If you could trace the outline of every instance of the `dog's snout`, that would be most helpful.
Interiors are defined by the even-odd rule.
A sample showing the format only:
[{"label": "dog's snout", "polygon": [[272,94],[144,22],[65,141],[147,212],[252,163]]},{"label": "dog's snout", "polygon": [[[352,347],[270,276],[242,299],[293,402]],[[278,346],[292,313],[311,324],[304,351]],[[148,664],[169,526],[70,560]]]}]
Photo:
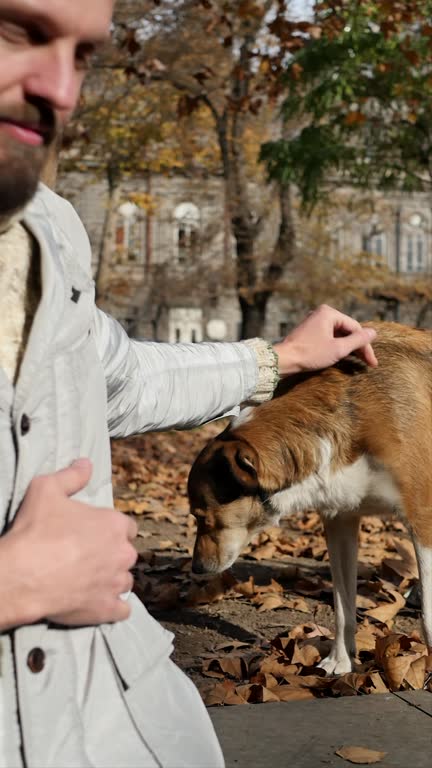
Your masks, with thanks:
[{"label": "dog's snout", "polygon": [[202,561],[200,560],[195,560],[195,558],[192,562],[192,567],[191,569],[194,574],[201,575],[202,575],[208,572],[207,571]]}]

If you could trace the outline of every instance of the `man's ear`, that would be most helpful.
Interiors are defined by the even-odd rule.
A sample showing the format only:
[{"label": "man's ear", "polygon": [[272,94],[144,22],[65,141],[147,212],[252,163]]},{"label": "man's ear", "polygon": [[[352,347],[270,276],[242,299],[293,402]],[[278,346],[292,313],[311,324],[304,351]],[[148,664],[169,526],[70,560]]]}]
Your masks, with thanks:
[{"label": "man's ear", "polygon": [[251,492],[258,490],[258,481],[257,477],[258,465],[258,455],[254,448],[247,444],[241,441],[237,441],[229,445],[229,456],[230,466],[233,474],[241,485]]}]

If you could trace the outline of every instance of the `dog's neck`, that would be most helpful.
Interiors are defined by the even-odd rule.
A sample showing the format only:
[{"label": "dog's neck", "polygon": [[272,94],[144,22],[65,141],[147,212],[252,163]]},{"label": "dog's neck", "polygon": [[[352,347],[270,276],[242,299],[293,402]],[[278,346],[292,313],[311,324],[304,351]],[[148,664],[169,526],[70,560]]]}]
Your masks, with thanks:
[{"label": "dog's neck", "polygon": [[[344,465],[350,464],[355,458],[352,447],[352,421],[349,409],[349,399],[345,390],[345,379],[336,372],[330,371],[322,375],[320,382],[312,378],[269,403],[250,410],[232,425],[233,432],[253,446],[259,458],[259,464],[257,474],[260,487],[270,495],[298,483],[319,471],[323,461],[323,445],[327,446],[331,468],[335,470]],[[327,386],[323,379],[328,378]]]}]

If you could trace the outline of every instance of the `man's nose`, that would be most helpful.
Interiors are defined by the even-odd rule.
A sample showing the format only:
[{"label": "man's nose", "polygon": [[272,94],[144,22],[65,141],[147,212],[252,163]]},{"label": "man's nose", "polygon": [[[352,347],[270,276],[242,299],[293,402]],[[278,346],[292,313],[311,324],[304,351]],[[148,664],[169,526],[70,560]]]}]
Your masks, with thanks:
[{"label": "man's nose", "polygon": [[55,40],[41,46],[35,50],[32,59],[32,67],[25,79],[24,86],[26,95],[43,99],[53,108],[59,111],[70,112],[75,108],[78,98],[83,77],[83,73],[76,67],[75,52],[75,46],[72,41],[64,40]]}]

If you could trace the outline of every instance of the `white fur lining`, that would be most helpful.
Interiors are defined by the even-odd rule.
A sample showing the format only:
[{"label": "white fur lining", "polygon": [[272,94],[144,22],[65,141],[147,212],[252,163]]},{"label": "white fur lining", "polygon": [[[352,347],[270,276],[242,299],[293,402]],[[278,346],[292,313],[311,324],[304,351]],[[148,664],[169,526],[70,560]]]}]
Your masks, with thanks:
[{"label": "white fur lining", "polygon": [[33,301],[30,310],[27,294],[27,279],[31,263],[32,249],[30,236],[20,223],[15,223],[5,232],[0,235],[0,291],[2,306],[0,318],[0,365],[13,383],[22,347],[26,341],[23,337],[27,311],[34,311]]}]

